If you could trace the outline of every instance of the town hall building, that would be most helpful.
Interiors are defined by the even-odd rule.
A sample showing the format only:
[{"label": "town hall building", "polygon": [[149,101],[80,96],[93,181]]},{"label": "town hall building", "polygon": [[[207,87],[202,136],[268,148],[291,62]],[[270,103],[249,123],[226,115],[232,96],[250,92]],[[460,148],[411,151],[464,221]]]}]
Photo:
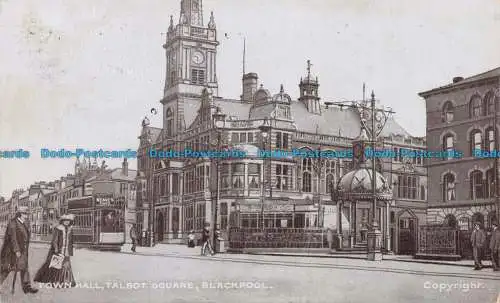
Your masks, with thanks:
[{"label": "town hall building", "polygon": [[[336,208],[337,201],[332,201],[331,184],[336,184],[341,177],[353,169],[352,158],[309,158],[289,157],[262,159],[257,156],[257,149],[327,151],[351,150],[353,141],[361,134],[360,110],[352,104],[345,106],[322,102],[320,90],[321,79],[312,72],[310,62],[305,66],[304,75],[297,75],[300,96],[290,96],[285,87],[267,88],[260,84],[258,73],[247,73],[242,76],[241,97],[236,99],[222,97],[219,91],[216,70],[218,43],[215,16],[211,12],[209,20],[205,24],[201,0],[182,0],[178,24],[171,17],[165,44],[166,68],[164,95],[162,101],[163,126],[153,127],[146,118],[143,122],[138,151],[138,179],[137,210],[141,209],[137,219],[142,230],[152,232],[155,242],[180,243],[191,230],[200,232],[207,223],[213,223],[213,212],[217,211],[217,228],[225,233],[232,226],[252,228],[331,228],[342,233],[347,246],[366,243],[366,230],[371,211],[369,205],[344,203],[342,209]],[[390,185],[394,194],[389,211],[378,209],[379,222],[384,222],[384,237],[392,239],[387,250],[410,254],[415,252],[418,226],[425,223],[427,190],[426,170],[423,157],[405,158],[397,154],[380,160],[377,167]],[[387,122],[379,139],[383,148],[395,151],[401,149],[424,150],[426,146],[425,138],[412,136],[391,117]],[[219,148],[240,150],[248,153],[246,158],[223,158],[218,160],[206,158],[178,158],[162,159],[150,157],[149,150],[215,150]],[[215,127],[213,121],[215,115],[224,117],[223,126]],[[370,182],[358,180],[358,187],[368,191]],[[263,134],[261,125],[268,125],[269,133]]]}]

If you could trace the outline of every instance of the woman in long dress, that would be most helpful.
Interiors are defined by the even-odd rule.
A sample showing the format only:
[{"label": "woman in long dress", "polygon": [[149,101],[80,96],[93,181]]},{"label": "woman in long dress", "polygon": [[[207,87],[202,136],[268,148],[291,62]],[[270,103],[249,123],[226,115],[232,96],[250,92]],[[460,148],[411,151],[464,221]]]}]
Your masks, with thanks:
[{"label": "woman in long dress", "polygon": [[[68,288],[76,286],[76,283],[72,271],[70,257],[73,256],[73,237],[72,226],[74,222],[74,215],[70,214],[61,216],[59,223],[53,230],[53,237],[47,258],[45,262],[35,275],[34,281],[42,283],[51,283],[53,288]],[[51,260],[53,255],[59,255],[64,257],[61,269],[50,267]]]}]

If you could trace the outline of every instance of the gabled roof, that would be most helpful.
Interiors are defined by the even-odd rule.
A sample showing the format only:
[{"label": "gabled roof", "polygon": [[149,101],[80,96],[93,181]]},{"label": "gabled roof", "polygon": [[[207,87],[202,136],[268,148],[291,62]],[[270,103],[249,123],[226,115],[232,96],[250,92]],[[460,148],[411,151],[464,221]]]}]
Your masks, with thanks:
[{"label": "gabled roof", "polygon": [[497,67],[497,68],[469,77],[455,83],[448,84],[443,86],[419,93],[419,96],[424,97],[438,92],[442,90],[449,89],[455,87],[461,86],[465,84],[471,83],[482,80],[496,78],[500,77],[500,67]]},{"label": "gabled roof", "polygon": [[137,174],[137,171],[135,170],[128,169],[128,174],[126,175],[123,174],[122,168],[116,168],[111,171],[111,175],[110,175],[112,180],[113,180],[134,181]]}]

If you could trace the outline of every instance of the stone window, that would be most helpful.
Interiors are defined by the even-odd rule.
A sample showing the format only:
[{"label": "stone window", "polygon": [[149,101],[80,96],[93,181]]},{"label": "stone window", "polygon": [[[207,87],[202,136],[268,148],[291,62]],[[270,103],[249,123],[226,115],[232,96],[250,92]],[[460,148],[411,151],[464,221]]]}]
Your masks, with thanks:
[{"label": "stone window", "polygon": [[443,151],[448,153],[447,154],[445,157],[446,161],[447,160],[453,159],[453,154],[452,152],[454,148],[454,136],[450,134],[448,134],[444,136],[442,144],[443,144]]},{"label": "stone window", "polygon": [[486,173],[486,188],[485,195],[486,193],[486,198],[491,198],[495,197],[495,176],[494,169],[489,169]]},{"label": "stone window", "polygon": [[480,97],[476,95],[477,96],[472,97],[469,105],[470,115],[471,118],[479,117],[482,115],[483,111],[482,105],[482,101]]},{"label": "stone window", "polygon": [[184,212],[185,219],[184,220],[185,224],[185,228],[186,230],[190,230],[194,229],[195,211],[194,204],[190,204],[186,206]]},{"label": "stone window", "polygon": [[472,200],[485,198],[485,196],[483,174],[481,171],[475,170],[477,171],[473,171],[470,175],[470,197]]},{"label": "stone window", "polygon": [[443,112],[442,114],[443,122],[449,122],[453,121],[454,117],[454,111],[453,104],[449,101],[445,103],[443,107]]},{"label": "stone window", "polygon": [[179,174],[177,173],[173,173],[172,176],[172,194],[175,195],[179,195],[180,189]]},{"label": "stone window", "polygon": [[285,150],[289,148],[289,134],[281,132],[277,132],[276,135],[276,148]]},{"label": "stone window", "polygon": [[221,188],[225,189],[229,188],[231,183],[230,184],[229,178],[230,180],[229,164],[225,163],[223,163],[221,167],[221,173],[220,171],[221,177]]},{"label": "stone window", "polygon": [[167,136],[171,137],[173,135],[174,119],[172,110],[169,108],[168,110],[167,108],[166,116],[167,124],[166,122],[167,132]]},{"label": "stone window", "polygon": [[444,176],[443,181],[443,200],[444,202],[448,201],[452,201],[456,200],[456,194],[455,185],[456,181],[454,175],[450,173],[449,173]]},{"label": "stone window", "polygon": [[493,92],[490,91],[485,95],[484,99],[483,103],[484,101],[485,114],[488,115],[495,113],[495,100]]},{"label": "stone window", "polygon": [[482,150],[482,135],[480,130],[473,130],[471,133],[470,137],[471,147],[471,156],[475,155],[474,154],[474,150]]},{"label": "stone window", "polygon": [[408,199],[416,199],[417,195],[417,178],[416,176],[408,175],[399,175],[398,178],[398,197]]},{"label": "stone window", "polygon": [[330,192],[331,184],[335,184],[335,171],[336,173],[335,161],[333,160],[327,160],[325,163],[325,184],[324,193],[328,193]]},{"label": "stone window", "polygon": [[493,127],[489,127],[486,131],[485,145],[485,149],[486,149],[491,152],[495,150],[495,134],[494,129]]},{"label": "stone window", "polygon": [[249,188],[252,189],[256,189],[260,188],[260,181],[261,177],[260,164],[253,163],[249,163],[248,166],[248,180]]},{"label": "stone window", "polygon": [[232,177],[232,187],[236,189],[244,188],[245,185],[244,180],[245,169],[244,168],[245,165],[242,163],[236,163],[232,164],[232,171],[231,169]]},{"label": "stone window", "polygon": [[311,158],[304,158],[302,161],[302,191],[305,192],[312,192],[312,173],[311,175],[312,169],[312,162]]},{"label": "stone window", "polygon": [[199,230],[203,229],[206,215],[206,207],[205,202],[201,202],[203,203],[198,203],[196,206],[196,223],[195,227],[198,231]]},{"label": "stone window", "polygon": [[289,184],[290,174],[291,171],[288,165],[278,164],[276,166],[276,187],[277,189],[286,190],[289,188]]}]

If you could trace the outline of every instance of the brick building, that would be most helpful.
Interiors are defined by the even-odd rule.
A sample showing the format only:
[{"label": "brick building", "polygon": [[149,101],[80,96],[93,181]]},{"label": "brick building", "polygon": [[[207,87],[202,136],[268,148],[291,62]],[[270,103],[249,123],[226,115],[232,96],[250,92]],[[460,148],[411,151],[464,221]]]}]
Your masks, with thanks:
[{"label": "brick building", "polygon": [[474,156],[473,150],[493,151],[495,147],[495,135],[494,126],[495,109],[499,110],[498,103],[500,99],[499,89],[500,81],[500,67],[468,78],[455,77],[450,84],[420,93],[426,102],[427,112],[427,140],[429,149],[448,150],[454,149],[463,153],[463,158],[451,158],[429,159],[427,167],[429,181],[428,188],[428,208],[427,223],[432,224],[442,224],[446,226],[457,227],[463,231],[471,230],[473,222],[480,222],[487,228],[491,227],[491,222],[496,221],[495,206],[495,183],[494,158],[482,158]]}]

